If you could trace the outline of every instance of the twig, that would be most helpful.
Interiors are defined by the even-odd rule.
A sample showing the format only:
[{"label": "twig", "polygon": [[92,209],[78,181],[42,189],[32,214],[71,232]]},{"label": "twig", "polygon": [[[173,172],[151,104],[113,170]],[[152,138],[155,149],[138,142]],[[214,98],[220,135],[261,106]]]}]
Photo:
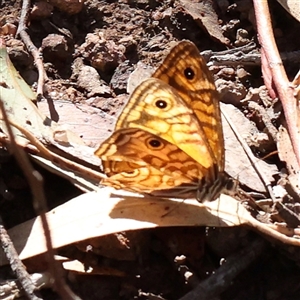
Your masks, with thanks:
[{"label": "twig", "polygon": [[283,218],[288,227],[293,228],[297,228],[300,224],[300,219],[298,214],[294,212],[285,205],[283,203],[277,202],[276,201],[275,206],[279,215]]},{"label": "twig", "polygon": [[257,103],[253,101],[249,101],[248,106],[248,107],[250,111],[252,110],[259,114],[267,130],[267,131],[272,138],[274,142],[277,142],[277,138],[278,132],[277,128],[273,125],[271,119],[266,111],[266,109]]},{"label": "twig", "polygon": [[31,53],[34,59],[35,64],[37,68],[39,76],[38,80],[37,91],[38,96],[42,96],[44,92],[44,84],[48,79],[47,75],[44,68],[43,62],[43,58],[41,53],[33,43],[30,37],[27,32],[26,33],[27,28],[26,24],[28,20],[29,11],[30,7],[30,0],[23,0],[22,8],[21,13],[18,29],[17,31],[17,35],[19,35],[26,46],[28,51]]},{"label": "twig", "polygon": [[[253,0],[258,32],[259,41],[262,47],[261,51],[262,57],[263,71],[271,75],[271,83],[273,83],[276,89],[276,92],[281,100],[287,124],[288,129],[295,154],[297,158],[298,164],[300,167],[300,134],[296,125],[297,123],[297,116],[299,108],[297,105],[297,100],[294,95],[295,89],[289,81],[283,66],[275,41],[272,29],[268,4],[269,1]],[[270,84],[266,87],[270,88]]]},{"label": "twig", "polygon": [[8,117],[3,104],[2,99],[0,102],[0,109],[2,112],[2,116],[7,128],[10,139],[11,151],[14,153],[15,157],[27,179],[32,192],[33,198],[33,204],[38,214],[40,214],[41,219],[44,231],[46,243],[48,251],[47,251],[46,255],[48,262],[49,271],[52,276],[54,280],[54,286],[57,293],[64,299],[70,300],[79,299],[69,288],[66,284],[63,278],[61,269],[56,261],[54,257],[55,253],[52,244],[49,227],[46,216],[46,198],[44,193],[43,184],[43,179],[39,172],[35,171],[28,158],[22,148],[18,147],[15,141]]},{"label": "twig", "polygon": [[205,50],[200,53],[204,58],[207,62],[207,66],[214,65],[221,65],[225,63],[238,64],[260,64],[260,54],[257,52],[253,52],[254,49],[255,51],[256,45],[254,42],[250,42],[250,43],[244,46],[235,48],[222,51],[214,52],[211,50]]},{"label": "twig", "polygon": [[[223,51],[214,52],[210,50],[206,50],[199,53],[206,59],[208,66],[220,66],[227,65],[234,66],[241,65],[256,66],[261,65],[262,58],[260,53],[256,51],[251,51],[250,53],[246,53],[238,48],[234,48],[236,49],[231,49]],[[283,61],[293,61],[293,63],[300,63],[300,51],[294,51],[290,52],[279,53]],[[237,50],[233,53],[229,50]]]},{"label": "twig", "polygon": [[[20,259],[19,259],[17,251],[16,251],[12,242],[6,231],[2,225],[0,225],[0,235],[2,247],[5,254],[10,264],[11,268],[16,275],[18,279],[28,298],[32,300],[39,300],[43,299],[39,297],[35,294],[35,291],[36,287],[27,271],[26,272],[26,268]],[[1,222],[2,224],[2,219]]]},{"label": "twig", "polygon": [[[25,296],[24,290],[23,290],[18,281],[19,280],[14,280],[10,279],[12,280],[1,280],[0,283],[0,300],[11,300],[18,299],[24,296]],[[48,288],[52,286],[51,279],[51,277],[48,272],[43,272],[45,273],[35,273],[30,275],[30,278],[37,288]]]}]

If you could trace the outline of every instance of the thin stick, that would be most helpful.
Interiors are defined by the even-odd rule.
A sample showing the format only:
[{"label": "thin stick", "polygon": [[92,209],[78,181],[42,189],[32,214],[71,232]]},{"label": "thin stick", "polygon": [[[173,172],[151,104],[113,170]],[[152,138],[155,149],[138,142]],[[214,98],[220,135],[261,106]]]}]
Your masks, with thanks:
[{"label": "thin stick", "polygon": [[292,144],[299,165],[300,167],[300,129],[296,127],[297,121],[297,116],[299,109],[297,105],[297,100],[294,94],[295,93],[295,89],[289,81],[283,66],[275,41],[271,24],[271,20],[268,5],[268,1],[257,0],[253,0],[258,32],[259,41],[262,47],[262,58],[265,57],[265,60],[262,59],[262,63],[267,62],[267,65],[262,66],[264,70],[269,70],[271,75],[271,79],[275,87],[282,104]]},{"label": "thin stick", "polygon": [[46,198],[44,193],[43,184],[43,179],[39,172],[36,171],[32,166],[28,158],[22,148],[18,147],[15,141],[13,133],[2,101],[0,101],[0,108],[2,112],[2,116],[4,120],[7,127],[8,133],[10,140],[11,149],[14,154],[17,161],[24,174],[27,179],[32,192],[33,198],[33,204],[36,211],[40,215],[44,231],[46,243],[48,251],[47,251],[46,255],[48,262],[49,271],[54,280],[54,284],[56,292],[64,299],[71,300],[79,299],[69,288],[66,284],[63,277],[61,268],[59,266],[54,257],[55,253],[52,244],[49,227],[46,216]]},{"label": "thin stick", "polygon": [[39,76],[38,81],[37,90],[37,94],[39,95],[43,95],[44,91],[44,84],[48,79],[47,75],[44,68],[42,54],[32,42],[30,37],[26,31],[27,29],[26,22],[27,24],[30,7],[30,1],[28,0],[23,0],[22,8],[21,13],[19,24],[17,32],[17,35],[19,35],[26,46],[28,51],[30,52],[34,59],[35,64],[37,68]]},{"label": "thin stick", "polygon": [[[35,291],[36,287],[27,271],[26,272],[26,268],[20,259],[19,260],[18,254],[12,242],[5,229],[1,224],[0,226],[0,235],[2,247],[8,261],[9,261],[11,268],[16,275],[18,280],[20,283],[27,297],[32,300],[39,300],[43,299],[39,297],[35,294]],[[3,223],[2,221],[1,219],[1,223]]]}]

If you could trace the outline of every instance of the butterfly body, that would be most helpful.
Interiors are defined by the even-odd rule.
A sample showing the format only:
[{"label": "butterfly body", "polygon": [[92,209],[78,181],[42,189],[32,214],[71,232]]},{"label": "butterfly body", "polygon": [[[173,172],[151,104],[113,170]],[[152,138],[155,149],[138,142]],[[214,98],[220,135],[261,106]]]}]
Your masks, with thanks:
[{"label": "butterfly body", "polygon": [[132,94],[127,104],[120,115],[115,127],[115,132],[99,148],[95,153],[101,158],[104,170],[108,177],[102,183],[113,186],[139,192],[171,196],[183,195],[187,192],[199,198],[212,200],[217,196],[225,181],[224,168],[224,145],[218,96],[213,79],[195,45],[187,41],[183,41],[176,45],[171,51],[157,71],[151,77],[140,84]]}]

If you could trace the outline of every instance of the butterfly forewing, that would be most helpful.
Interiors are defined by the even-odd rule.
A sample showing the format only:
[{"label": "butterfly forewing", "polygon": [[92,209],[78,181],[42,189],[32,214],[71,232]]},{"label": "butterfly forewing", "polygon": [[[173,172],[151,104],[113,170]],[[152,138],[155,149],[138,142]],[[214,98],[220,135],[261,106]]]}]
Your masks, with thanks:
[{"label": "butterfly forewing", "polygon": [[221,120],[219,101],[219,95],[216,89],[213,78],[206,65],[205,61],[194,44],[188,41],[182,41],[172,49],[156,72],[152,76],[165,82],[174,88],[185,102],[193,109],[204,132],[207,142],[212,150],[212,154],[220,171],[224,171],[224,143]]},{"label": "butterfly forewing", "polygon": [[175,145],[204,167],[208,168],[215,163],[209,146],[207,143],[207,139],[192,109],[188,107],[175,90],[161,80],[154,78],[150,78],[141,83],[135,90],[131,96],[129,101],[125,107],[116,125],[116,130],[123,128],[138,128],[158,136]]}]

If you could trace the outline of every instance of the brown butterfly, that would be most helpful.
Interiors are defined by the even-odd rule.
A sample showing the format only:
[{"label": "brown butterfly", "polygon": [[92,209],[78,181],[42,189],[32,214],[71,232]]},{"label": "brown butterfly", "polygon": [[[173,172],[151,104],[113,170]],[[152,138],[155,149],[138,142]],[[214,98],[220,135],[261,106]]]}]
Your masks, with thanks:
[{"label": "brown butterfly", "polygon": [[227,176],[224,172],[224,143],[219,103],[219,96],[214,84],[214,80],[198,50],[194,44],[188,41],[181,41],[173,48],[152,77],[144,81],[135,89],[117,121],[114,132],[94,153],[101,158],[107,178],[102,181],[103,184],[132,191],[174,197],[187,194],[195,196],[200,201],[213,200],[219,195],[228,180]]}]

